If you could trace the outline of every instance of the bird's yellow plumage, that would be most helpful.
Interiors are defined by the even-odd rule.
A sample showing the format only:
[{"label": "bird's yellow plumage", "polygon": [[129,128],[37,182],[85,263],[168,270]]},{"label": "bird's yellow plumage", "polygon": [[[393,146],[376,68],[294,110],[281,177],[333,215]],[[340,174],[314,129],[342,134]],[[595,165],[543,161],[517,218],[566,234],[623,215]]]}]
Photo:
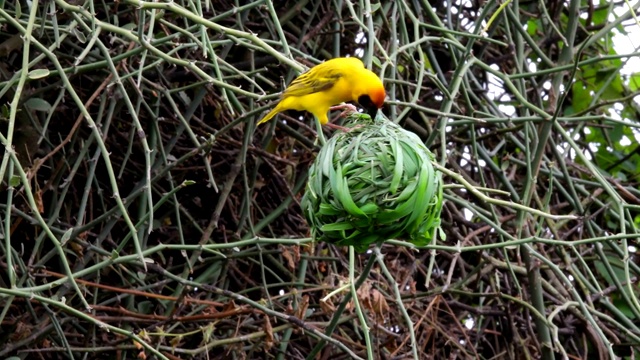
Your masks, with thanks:
[{"label": "bird's yellow plumage", "polygon": [[331,107],[349,101],[356,101],[367,110],[374,111],[382,107],[386,94],[381,80],[376,74],[365,68],[361,60],[357,58],[351,57],[347,58],[335,58],[315,66],[295,79],[284,91],[278,104],[257,123],[261,124],[270,120],[278,113],[287,110],[307,111],[313,114],[323,126],[328,122],[327,114]]}]

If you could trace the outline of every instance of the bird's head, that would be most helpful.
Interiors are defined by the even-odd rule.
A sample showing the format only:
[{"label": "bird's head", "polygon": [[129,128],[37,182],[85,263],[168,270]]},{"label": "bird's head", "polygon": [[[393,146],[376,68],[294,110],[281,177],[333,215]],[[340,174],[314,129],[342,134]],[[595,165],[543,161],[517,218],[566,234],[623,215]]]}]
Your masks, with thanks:
[{"label": "bird's head", "polygon": [[359,80],[361,85],[356,93],[355,99],[360,106],[362,106],[366,113],[371,116],[372,120],[376,116],[378,111],[383,105],[386,97],[386,93],[382,82],[376,74],[367,70],[366,76],[362,76]]}]

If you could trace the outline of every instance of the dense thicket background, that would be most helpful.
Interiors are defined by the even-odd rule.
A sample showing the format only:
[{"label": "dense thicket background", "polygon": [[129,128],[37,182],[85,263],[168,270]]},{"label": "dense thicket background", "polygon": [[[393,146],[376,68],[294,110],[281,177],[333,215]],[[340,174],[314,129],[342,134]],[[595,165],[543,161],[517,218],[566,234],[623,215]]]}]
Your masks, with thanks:
[{"label": "dense thicket background", "polygon": [[441,236],[427,250],[386,243],[376,254],[359,255],[354,265],[356,277],[364,273],[357,295],[366,316],[374,358],[593,359],[640,358],[640,322],[638,240],[640,221],[640,164],[638,88],[638,1],[457,1],[421,0],[161,1],[32,0],[0,2],[0,138],[4,150],[0,170],[0,249],[0,357],[43,358],[121,358],[282,359],[367,357],[362,323],[357,319],[349,290],[337,291],[348,281],[347,249],[312,242],[299,206],[309,166],[318,150],[311,117],[289,112],[259,129],[254,125],[288,82],[309,66],[335,56],[359,56],[384,79],[389,98],[383,112],[393,121],[419,135],[436,155],[446,183]]}]

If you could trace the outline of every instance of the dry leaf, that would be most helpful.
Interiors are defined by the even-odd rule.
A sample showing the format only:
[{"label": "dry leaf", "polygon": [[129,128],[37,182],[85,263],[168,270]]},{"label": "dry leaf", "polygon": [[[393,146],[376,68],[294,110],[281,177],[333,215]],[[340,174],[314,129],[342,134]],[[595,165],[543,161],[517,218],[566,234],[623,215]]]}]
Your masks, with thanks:
[{"label": "dry leaf", "polygon": [[[295,270],[295,266],[294,255],[289,251],[287,247],[280,245],[282,246],[279,246],[282,255],[286,261],[289,269],[293,272]],[[299,252],[298,254],[298,259],[299,257]]]},{"label": "dry leaf", "polygon": [[409,281],[410,292],[412,295],[416,295],[417,292],[416,287],[416,281]]},{"label": "dry leaf", "polygon": [[384,319],[390,308],[385,298],[381,292],[374,288],[371,292],[372,311]]},{"label": "dry leaf", "polygon": [[329,299],[325,300],[321,300],[320,302],[320,306],[324,313],[329,314],[333,314],[335,311],[335,307],[331,300]]},{"label": "dry leaf", "polygon": [[294,245],[290,247],[292,249],[294,256],[295,262],[298,263],[300,262],[301,257],[300,246],[298,245]]},{"label": "dry leaf", "polygon": [[266,337],[265,338],[264,344],[264,348],[267,352],[268,351],[273,347],[274,341],[274,337],[272,325],[271,325],[269,317],[265,314],[264,321],[265,319],[264,325],[264,329]]},{"label": "dry leaf", "polygon": [[182,345],[183,343],[183,338],[180,334],[179,336],[172,337],[170,341],[169,342],[172,348],[174,349]]},{"label": "dry leaf", "polygon": [[361,288],[357,289],[357,294],[358,298],[365,307],[371,309],[371,284],[369,281],[365,281],[360,287]]},{"label": "dry leaf", "polygon": [[42,191],[43,190],[39,189],[35,192],[34,200],[35,202],[39,213],[42,214],[44,213],[44,207],[42,199]]},{"label": "dry leaf", "polygon": [[[212,306],[208,306],[201,311],[201,314],[204,315],[210,315],[218,313],[218,312],[215,306],[211,305]],[[228,305],[224,307],[226,308]],[[232,309],[233,311],[233,308]]]},{"label": "dry leaf", "polygon": [[141,345],[138,341],[134,340],[133,339],[133,344],[136,349],[138,350],[142,350],[143,348],[142,343]]},{"label": "dry leaf", "polygon": [[234,302],[233,300],[230,300],[224,307],[222,311],[223,312],[231,311],[236,309],[237,307]]},{"label": "dry leaf", "polygon": [[317,265],[320,272],[324,274],[327,270],[327,266],[326,262],[322,261],[319,261]]},{"label": "dry leaf", "polygon": [[298,305],[298,307],[295,312],[294,316],[300,319],[304,319],[309,303],[309,297],[308,295],[304,295]]},{"label": "dry leaf", "polygon": [[19,34],[15,34],[4,41],[0,44],[0,57],[6,57],[13,51],[23,48],[24,41]]},{"label": "dry leaf", "polygon": [[32,326],[24,322],[20,321],[19,320],[16,324],[16,328],[12,334],[10,336],[10,340],[14,342],[16,342],[20,340],[22,340],[30,336],[31,336],[32,330]]},{"label": "dry leaf", "polygon": [[212,337],[214,332],[216,328],[215,323],[210,323],[206,326],[201,328],[203,331],[201,346],[209,343],[212,341]]},{"label": "dry leaf", "polygon": [[83,256],[83,249],[84,249],[82,245],[74,241],[70,241],[72,242],[69,242],[69,246],[79,258],[82,258]]}]

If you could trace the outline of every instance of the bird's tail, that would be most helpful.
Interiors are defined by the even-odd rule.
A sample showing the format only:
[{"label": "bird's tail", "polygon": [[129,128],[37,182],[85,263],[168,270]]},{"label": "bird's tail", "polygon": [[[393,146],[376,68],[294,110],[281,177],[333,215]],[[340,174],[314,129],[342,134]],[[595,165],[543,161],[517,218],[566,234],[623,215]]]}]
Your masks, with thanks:
[{"label": "bird's tail", "polygon": [[259,125],[268,121],[272,119],[275,115],[281,111],[280,107],[278,106],[274,107],[269,113],[256,123]]}]

